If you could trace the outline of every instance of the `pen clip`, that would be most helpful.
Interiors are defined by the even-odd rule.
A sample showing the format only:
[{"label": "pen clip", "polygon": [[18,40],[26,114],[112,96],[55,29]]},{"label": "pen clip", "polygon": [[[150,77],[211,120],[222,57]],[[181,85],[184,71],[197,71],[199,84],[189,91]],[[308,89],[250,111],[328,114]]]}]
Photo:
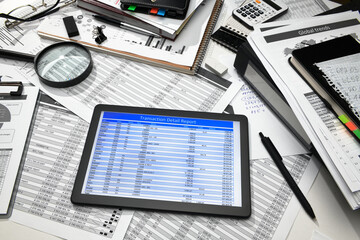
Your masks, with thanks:
[{"label": "pen clip", "polygon": [[0,82],[0,87],[2,86],[13,87],[17,87],[17,90],[16,91],[8,90],[10,91],[5,93],[3,92],[0,93],[1,95],[5,95],[9,94],[11,96],[19,96],[21,95],[23,90],[23,86],[22,82],[18,81],[20,82]]}]

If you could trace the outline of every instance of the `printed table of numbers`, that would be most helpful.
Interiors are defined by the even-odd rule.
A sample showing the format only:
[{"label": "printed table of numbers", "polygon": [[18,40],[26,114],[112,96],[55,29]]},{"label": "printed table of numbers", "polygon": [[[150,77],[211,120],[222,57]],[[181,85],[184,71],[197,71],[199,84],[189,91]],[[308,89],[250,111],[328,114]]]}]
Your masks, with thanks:
[{"label": "printed table of numbers", "polygon": [[233,121],[170,117],[137,114],[105,112],[101,119],[96,138],[85,183],[82,192],[86,194],[91,194],[160,200],[236,206],[240,206],[240,178],[236,169],[240,169],[240,162],[234,160],[239,153],[233,149],[239,149],[235,140],[239,133]]}]

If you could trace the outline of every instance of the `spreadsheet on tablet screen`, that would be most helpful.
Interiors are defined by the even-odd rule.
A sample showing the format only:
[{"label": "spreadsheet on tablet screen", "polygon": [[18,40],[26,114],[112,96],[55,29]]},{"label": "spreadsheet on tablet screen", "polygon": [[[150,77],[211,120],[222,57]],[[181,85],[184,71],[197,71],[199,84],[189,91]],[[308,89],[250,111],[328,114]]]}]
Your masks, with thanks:
[{"label": "spreadsheet on tablet screen", "polygon": [[184,117],[179,117],[132,113],[111,112],[103,111],[101,113],[95,137],[83,186],[81,190],[82,194],[171,201],[242,207],[241,184],[240,122],[228,120],[220,120]]}]

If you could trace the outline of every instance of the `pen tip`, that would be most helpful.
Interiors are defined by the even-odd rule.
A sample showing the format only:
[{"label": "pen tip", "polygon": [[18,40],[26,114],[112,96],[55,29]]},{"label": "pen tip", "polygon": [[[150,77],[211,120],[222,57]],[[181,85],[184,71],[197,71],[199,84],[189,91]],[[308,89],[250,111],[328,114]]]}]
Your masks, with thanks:
[{"label": "pen tip", "polygon": [[260,137],[263,138],[264,136],[262,132],[259,132]]}]

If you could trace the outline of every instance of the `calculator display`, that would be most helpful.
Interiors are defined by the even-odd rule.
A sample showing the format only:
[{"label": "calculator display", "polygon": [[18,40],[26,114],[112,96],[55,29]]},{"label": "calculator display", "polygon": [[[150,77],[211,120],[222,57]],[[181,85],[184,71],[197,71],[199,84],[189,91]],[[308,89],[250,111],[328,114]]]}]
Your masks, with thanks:
[{"label": "calculator display", "polygon": [[276,10],[280,10],[282,8],[276,4],[274,4],[276,3],[270,0],[262,0],[265,2]]}]

